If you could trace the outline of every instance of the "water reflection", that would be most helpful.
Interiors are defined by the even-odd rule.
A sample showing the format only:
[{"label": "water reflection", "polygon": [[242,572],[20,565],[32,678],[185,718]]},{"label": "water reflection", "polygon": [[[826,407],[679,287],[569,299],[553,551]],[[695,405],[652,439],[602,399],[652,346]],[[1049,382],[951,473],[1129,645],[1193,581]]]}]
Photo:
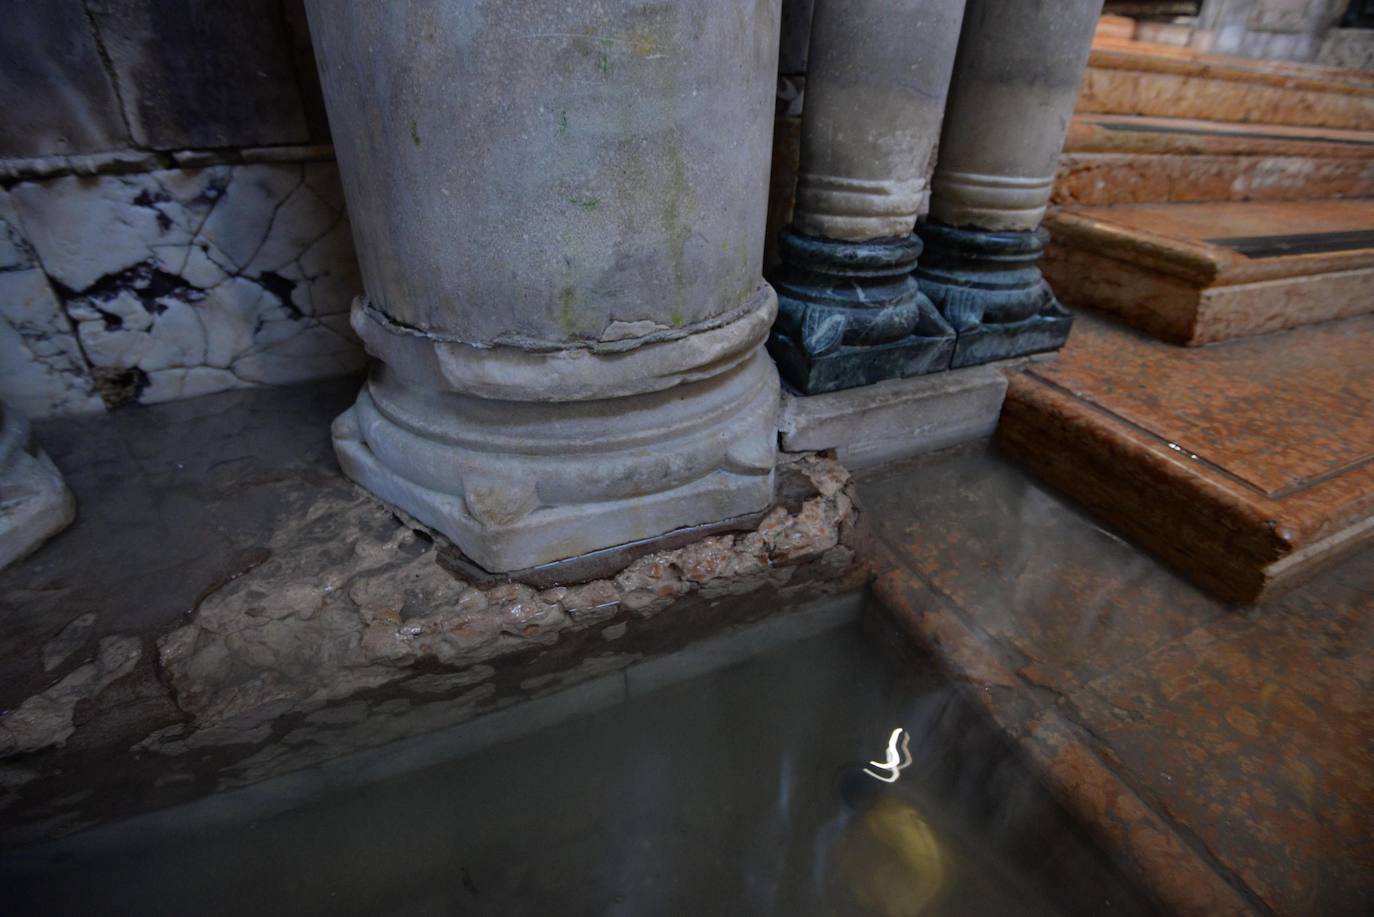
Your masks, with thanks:
[{"label": "water reflection", "polygon": [[[901,770],[910,765],[912,760],[909,749],[909,736],[905,730],[899,727],[893,730],[887,747],[886,758],[883,762],[869,761],[870,767],[865,767],[863,772],[886,783],[895,783],[899,777]],[[871,768],[877,768],[888,773],[876,772]],[[898,746],[900,740],[900,752]]]}]

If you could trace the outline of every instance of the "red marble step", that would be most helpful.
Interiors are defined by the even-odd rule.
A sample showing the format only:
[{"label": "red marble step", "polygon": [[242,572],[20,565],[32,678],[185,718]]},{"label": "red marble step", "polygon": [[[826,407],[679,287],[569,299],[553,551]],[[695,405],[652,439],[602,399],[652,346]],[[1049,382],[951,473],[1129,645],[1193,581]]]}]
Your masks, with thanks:
[{"label": "red marble step", "polygon": [[1356,70],[1293,62],[1267,61],[1202,53],[1185,48],[1101,39],[1094,44],[1080,94],[1078,111],[1204,119],[1262,124],[1289,124],[1361,130],[1374,126],[1374,75]]},{"label": "red marble step", "polygon": [[1141,203],[1354,198],[1374,196],[1374,132],[1280,125],[1249,124],[1174,118],[1082,113],[1075,116],[1058,169],[1053,202],[1061,205],[1095,206]]},{"label": "red marble step", "polygon": [[996,439],[1003,451],[1213,594],[1229,602],[1254,603],[1294,585],[1336,559],[1374,542],[1374,316],[1363,316],[1198,350],[1179,349],[1089,316],[1082,316],[1058,361],[1030,365],[1011,376]]},{"label": "red marble step", "polygon": [[1374,311],[1374,198],[1343,201],[1181,203],[1062,208],[1048,214],[1045,223],[1053,238],[1041,266],[1054,291],[1068,305],[1101,309],[1166,341],[1186,345],[1206,344]]}]

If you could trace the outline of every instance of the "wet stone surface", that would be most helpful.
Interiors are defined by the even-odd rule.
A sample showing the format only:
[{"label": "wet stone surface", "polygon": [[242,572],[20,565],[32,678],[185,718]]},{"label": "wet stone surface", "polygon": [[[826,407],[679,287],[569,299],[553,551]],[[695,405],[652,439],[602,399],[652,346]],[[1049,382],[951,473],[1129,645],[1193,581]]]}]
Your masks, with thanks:
[{"label": "wet stone surface", "polygon": [[227,393],[93,419],[47,422],[38,430],[77,495],[79,521],[29,559],[0,575],[0,787],[9,840],[29,840],[235,786],[455,723],[619,669],[703,635],[778,611],[789,597],[857,589],[863,580],[852,549],[857,515],[847,472],[832,460],[803,455],[779,474],[804,484],[807,496],[769,512],[753,531],[720,535],[641,557],[607,579],[540,590],[516,582],[478,587],[440,566],[433,538],[408,526],[341,476],[328,447],[328,422],[353,395],[356,379],[269,391]]},{"label": "wet stone surface", "polygon": [[1349,558],[1291,593],[1244,612],[1213,600],[1028,478],[992,451],[960,450],[866,476],[859,489],[879,545],[875,594],[1030,756],[1040,772],[1100,838],[1140,874],[1173,914],[1363,914],[1374,899],[1374,852],[1369,816],[1374,807],[1374,570],[1368,550]]}]

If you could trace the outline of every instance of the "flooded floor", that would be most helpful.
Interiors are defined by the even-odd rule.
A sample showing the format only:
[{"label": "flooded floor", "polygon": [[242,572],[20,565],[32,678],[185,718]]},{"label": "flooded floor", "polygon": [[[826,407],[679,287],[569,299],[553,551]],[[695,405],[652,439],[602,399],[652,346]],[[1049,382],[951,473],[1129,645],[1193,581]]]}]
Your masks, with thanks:
[{"label": "flooded floor", "polygon": [[[1144,913],[1148,908],[949,687],[875,618],[837,617],[833,630],[765,647],[746,660],[670,683],[630,685],[622,700],[482,751],[364,786],[345,788],[273,816],[198,824],[196,814],[160,813],[156,832],[129,822],[0,857],[0,896],[5,914],[273,915],[664,914],[1006,915]],[[704,667],[690,651],[658,672]],[[706,655],[728,660],[719,644]]]}]

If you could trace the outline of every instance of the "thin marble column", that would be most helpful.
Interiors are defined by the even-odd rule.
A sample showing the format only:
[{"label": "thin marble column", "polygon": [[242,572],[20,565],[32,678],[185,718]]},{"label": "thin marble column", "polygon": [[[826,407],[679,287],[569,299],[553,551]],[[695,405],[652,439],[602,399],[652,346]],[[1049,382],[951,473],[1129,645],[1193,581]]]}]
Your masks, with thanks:
[{"label": "thin marble column", "polygon": [[612,0],[590,5],[531,0],[309,0],[310,23],[363,277],[351,322],[377,361],[356,403],[333,426],[335,449],[346,473],[384,500],[448,536],[471,560],[491,571],[518,570],[764,509],[772,502],[778,378],[762,347],[777,306],[761,271],[778,29],[778,1],[742,4],[734,0]]},{"label": "thin marble column", "polygon": [[778,240],[783,266],[774,278],[779,297],[779,318],[768,346],[787,380],[802,393],[815,394],[947,368],[955,337],[910,276],[923,246],[911,232],[924,203],[965,0],[815,0],[802,126],[801,159],[792,224]]},{"label": "thin marble column", "polygon": [[929,219],[916,229],[926,247],[915,277],[958,335],[952,366],[967,366],[1057,348],[1066,341],[1073,320],[1054,296],[1035,265],[1046,244],[1047,234],[1039,228],[1051,194],[1058,157],[1064,143],[1102,5],[1101,0],[968,0],[932,185]]}]

